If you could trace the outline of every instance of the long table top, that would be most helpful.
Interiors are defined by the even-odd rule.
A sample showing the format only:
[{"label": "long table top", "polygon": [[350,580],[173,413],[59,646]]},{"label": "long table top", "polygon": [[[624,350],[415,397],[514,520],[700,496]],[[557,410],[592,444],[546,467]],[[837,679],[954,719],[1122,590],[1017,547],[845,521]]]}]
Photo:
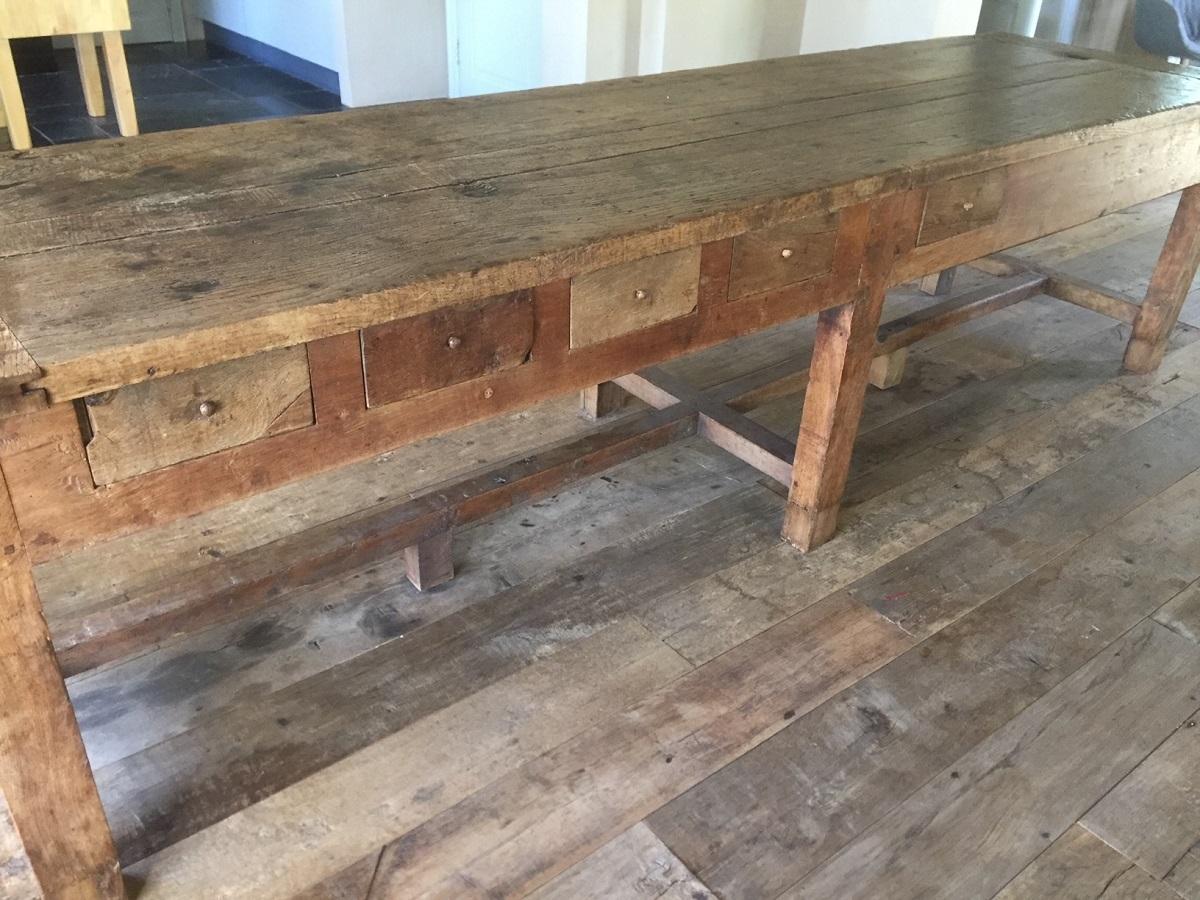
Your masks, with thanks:
[{"label": "long table top", "polygon": [[987,35],[870,48],[501,95],[403,104],[0,154],[0,320],[0,380],[31,361],[40,369],[28,382],[65,399],[280,346],[290,345],[736,233],[762,211],[823,209],[1104,139],[1200,119],[1200,78],[1009,36]]}]

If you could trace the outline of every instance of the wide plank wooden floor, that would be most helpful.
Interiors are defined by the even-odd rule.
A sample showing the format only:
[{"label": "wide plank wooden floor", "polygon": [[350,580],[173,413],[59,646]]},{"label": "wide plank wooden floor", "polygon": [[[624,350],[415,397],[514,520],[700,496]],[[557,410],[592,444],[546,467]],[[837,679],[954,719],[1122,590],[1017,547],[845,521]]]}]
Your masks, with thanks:
[{"label": "wide plank wooden floor", "polygon": [[[1191,298],[1162,371],[1145,379],[1118,374],[1128,326],[1040,297],[917,345],[901,385],[869,396],[842,528],[832,542],[802,557],[778,541],[783,499],[753,471],[695,438],[651,454],[458,534],[456,581],[423,596],[406,585],[400,556],[296,591],[246,615],[78,676],[69,683],[110,820],[140,898],[641,898],[1200,898],[1200,293]],[[588,429],[569,397],[158,530],[105,544],[43,566],[37,573],[52,626],[174,571],[186,571]],[[1143,290],[1175,205],[1168,197],[1018,251],[1131,294]],[[704,387],[808,353],[813,323],[803,322],[680,361],[670,369]],[[796,429],[801,397],[789,394],[758,408],[754,418],[783,433]],[[890,300],[889,315],[901,315],[929,300],[903,288]],[[963,287],[987,277],[963,271]]]}]

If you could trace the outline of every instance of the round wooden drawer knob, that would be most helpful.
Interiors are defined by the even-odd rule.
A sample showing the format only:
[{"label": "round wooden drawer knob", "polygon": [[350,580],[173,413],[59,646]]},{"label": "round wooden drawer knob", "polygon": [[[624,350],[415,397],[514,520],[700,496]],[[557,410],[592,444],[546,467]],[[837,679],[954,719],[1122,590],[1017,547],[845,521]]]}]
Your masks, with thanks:
[{"label": "round wooden drawer knob", "polygon": [[638,288],[633,293],[634,299],[641,301],[646,300],[649,296],[648,291]]},{"label": "round wooden drawer knob", "polygon": [[218,404],[211,400],[204,400],[199,405],[198,410],[200,415],[205,418],[210,418],[218,411]]},{"label": "round wooden drawer knob", "polygon": [[793,249],[789,248],[782,249],[780,254],[783,259],[790,259],[794,254]]},{"label": "round wooden drawer knob", "polygon": [[450,336],[446,343],[447,347],[452,350],[457,349],[462,345],[462,339],[458,336]]}]

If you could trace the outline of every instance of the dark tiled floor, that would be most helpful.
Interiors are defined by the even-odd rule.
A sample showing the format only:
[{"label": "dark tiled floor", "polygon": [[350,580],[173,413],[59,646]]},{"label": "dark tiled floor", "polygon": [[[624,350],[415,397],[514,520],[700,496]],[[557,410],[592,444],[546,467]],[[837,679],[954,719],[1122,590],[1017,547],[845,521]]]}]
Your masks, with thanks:
[{"label": "dark tiled floor", "polygon": [[[140,128],[143,133],[292,115],[326,112],[342,108],[338,97],[282,72],[216,46],[201,42],[189,44],[132,45],[127,51]],[[109,99],[107,116],[95,120],[86,114],[73,51],[57,51],[60,71],[20,76],[20,81],[35,144],[41,145],[115,136],[119,134]]]}]

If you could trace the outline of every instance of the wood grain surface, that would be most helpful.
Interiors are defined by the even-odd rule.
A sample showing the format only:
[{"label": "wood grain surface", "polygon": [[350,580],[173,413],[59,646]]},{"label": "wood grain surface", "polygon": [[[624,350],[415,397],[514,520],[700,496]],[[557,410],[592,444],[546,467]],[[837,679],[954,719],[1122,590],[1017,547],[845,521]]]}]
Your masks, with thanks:
[{"label": "wood grain surface", "polygon": [[1200,84],[1185,76],[1064,54],[1059,48],[986,36],[799,58],[508,96],[503,101],[437,101],[317,118],[229,126],[211,135],[172,140],[151,136],[119,160],[110,148],[76,146],[0,161],[0,181],[7,183],[1,279],[11,287],[0,312],[46,373],[39,385],[62,399],[419,313],[741,233],[807,212],[824,212],[879,192],[919,187],[1077,147],[1197,123]]}]

